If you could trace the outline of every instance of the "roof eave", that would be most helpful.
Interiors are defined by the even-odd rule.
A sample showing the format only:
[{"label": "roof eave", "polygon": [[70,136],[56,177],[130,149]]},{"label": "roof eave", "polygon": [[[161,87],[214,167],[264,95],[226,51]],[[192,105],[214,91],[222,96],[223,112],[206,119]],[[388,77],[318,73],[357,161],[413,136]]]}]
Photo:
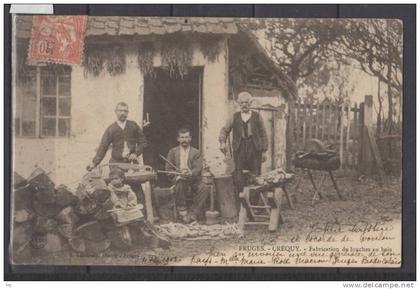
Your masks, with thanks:
[{"label": "roof eave", "polygon": [[285,93],[285,97],[295,99],[297,98],[297,86],[290,77],[283,72],[278,64],[274,62],[274,60],[269,56],[267,52],[262,46],[259,42],[257,38],[248,28],[238,25],[238,33],[243,35],[249,39],[251,44],[252,44],[257,52],[260,56],[259,60],[260,59],[263,63],[265,67],[269,68],[276,78],[279,84],[281,90]]}]

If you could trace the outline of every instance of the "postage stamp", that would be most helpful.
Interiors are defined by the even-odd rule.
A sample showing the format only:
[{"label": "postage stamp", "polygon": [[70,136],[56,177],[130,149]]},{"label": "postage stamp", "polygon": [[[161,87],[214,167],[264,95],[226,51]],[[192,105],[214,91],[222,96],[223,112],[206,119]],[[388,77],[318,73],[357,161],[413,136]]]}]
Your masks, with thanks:
[{"label": "postage stamp", "polygon": [[31,37],[31,45],[29,55],[29,62],[35,62],[44,61],[65,64],[80,64],[82,59],[83,52],[84,36],[87,20],[86,16],[49,16],[37,15],[39,16],[34,16]]}]

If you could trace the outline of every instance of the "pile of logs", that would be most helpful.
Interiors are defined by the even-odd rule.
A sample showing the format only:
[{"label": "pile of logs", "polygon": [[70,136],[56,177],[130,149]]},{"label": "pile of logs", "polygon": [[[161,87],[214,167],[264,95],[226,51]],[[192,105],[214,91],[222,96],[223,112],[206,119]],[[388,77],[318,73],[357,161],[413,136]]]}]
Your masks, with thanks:
[{"label": "pile of logs", "polygon": [[56,186],[44,170],[37,168],[26,181],[20,174],[14,173],[13,187],[14,191],[12,195],[14,207],[13,212],[12,239],[13,259],[20,258],[26,259],[38,255],[42,256],[48,254],[59,252],[77,252],[83,254],[99,254],[112,246],[119,249],[128,249],[135,245],[143,245],[150,242],[155,237],[151,231],[146,229],[142,221],[134,222],[124,226],[116,226],[109,211],[113,208],[110,198],[110,193],[103,178],[93,173],[87,174],[80,183],[75,193],[71,192],[65,185]]},{"label": "pile of logs", "polygon": [[46,173],[38,167],[27,180],[16,173],[14,175],[14,192],[12,196],[14,206],[13,210],[12,243],[14,256],[24,254],[29,257],[32,254],[45,252],[50,253],[57,252],[62,250],[65,239],[71,236],[75,225],[78,220],[73,211],[73,207],[77,202],[77,197],[69,191],[67,187],[59,185],[56,189],[54,184]]}]

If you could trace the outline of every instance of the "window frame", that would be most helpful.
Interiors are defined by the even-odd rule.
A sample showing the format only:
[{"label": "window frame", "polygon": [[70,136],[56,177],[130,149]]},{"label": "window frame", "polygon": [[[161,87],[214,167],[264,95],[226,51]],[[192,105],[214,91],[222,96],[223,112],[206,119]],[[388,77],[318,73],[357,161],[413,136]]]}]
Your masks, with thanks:
[{"label": "window frame", "polygon": [[[14,121],[19,120],[19,134],[13,135],[18,138],[39,139],[67,139],[71,137],[71,122],[72,118],[71,111],[72,98],[71,87],[71,70],[67,73],[58,72],[54,73],[54,71],[43,71],[43,69],[48,67],[45,65],[37,65],[35,73],[35,85],[36,95],[35,106],[36,104],[35,112],[35,135],[22,135],[23,113],[23,109],[19,111],[21,113],[14,115]],[[55,77],[55,87],[56,95],[43,95],[42,77],[45,75]],[[41,101],[46,98],[53,98],[56,100],[55,111],[55,115],[41,115]],[[53,136],[47,136],[42,134],[42,119],[55,119],[55,132]],[[60,78],[70,78],[70,92],[68,96],[60,94],[59,88]],[[68,116],[61,116],[59,111],[60,99],[68,99],[70,102],[70,111]],[[62,119],[68,120],[69,125],[67,134],[63,136],[60,136],[59,129],[59,120]],[[24,98],[23,97],[18,100],[15,97],[15,106],[19,105],[23,108]]]}]

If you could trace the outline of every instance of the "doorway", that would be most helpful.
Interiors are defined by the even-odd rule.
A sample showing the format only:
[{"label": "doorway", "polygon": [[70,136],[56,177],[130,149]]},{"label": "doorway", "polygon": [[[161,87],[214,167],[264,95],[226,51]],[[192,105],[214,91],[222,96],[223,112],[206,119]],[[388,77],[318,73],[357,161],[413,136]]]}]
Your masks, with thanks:
[{"label": "doorway", "polygon": [[[183,77],[171,77],[168,72],[161,68],[155,68],[154,75],[145,77],[144,86],[144,105],[143,118],[149,117],[150,125],[143,130],[148,142],[148,146],[145,150],[144,155],[144,163],[162,171],[165,167],[165,162],[158,156],[160,154],[166,157],[170,149],[178,145],[177,138],[177,130],[183,127],[189,128],[192,132],[192,141],[191,145],[197,149],[201,149],[201,135],[200,131],[201,119],[201,94],[203,67],[192,67],[187,75]],[[165,185],[167,178],[160,174],[158,181],[159,185]]]}]

